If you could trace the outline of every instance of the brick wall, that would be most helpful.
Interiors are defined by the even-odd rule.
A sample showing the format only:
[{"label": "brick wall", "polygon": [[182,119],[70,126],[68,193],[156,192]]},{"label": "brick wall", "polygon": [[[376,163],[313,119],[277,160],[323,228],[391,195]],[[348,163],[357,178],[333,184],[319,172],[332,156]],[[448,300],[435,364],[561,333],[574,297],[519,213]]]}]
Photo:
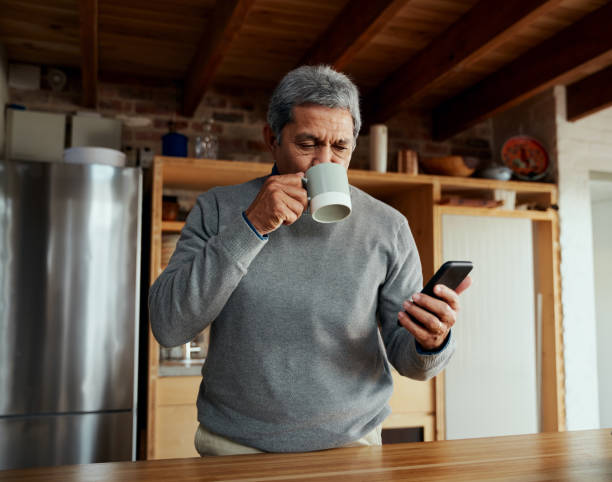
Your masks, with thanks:
[{"label": "brick wall", "polygon": [[544,147],[548,153],[550,161],[550,166],[544,178],[539,180],[543,182],[556,182],[557,176],[557,126],[555,101],[552,88],[525,101],[520,104],[499,114],[492,118],[492,144],[494,155],[494,162],[501,163],[501,149],[505,141],[512,136],[521,135],[526,135],[536,138]]},{"label": "brick wall", "polygon": [[[2,44],[0,44],[0,106],[4,106],[8,99],[7,77],[8,73],[5,50]],[[5,119],[3,115],[0,115],[0,157],[4,157],[5,137]]]},{"label": "brick wall", "polygon": [[[203,122],[211,117],[214,121],[213,128],[219,139],[219,158],[223,159],[262,162],[271,162],[271,158],[262,141],[262,134],[270,91],[259,89],[245,89],[230,87],[218,87],[211,89],[206,95],[195,117],[187,118],[177,114],[180,108],[182,91],[178,86],[153,86],[100,82],[99,87],[98,112],[105,116],[124,119],[123,146],[150,147],[157,154],[161,154],[161,137],[167,132],[169,120],[175,122],[177,130],[189,138],[189,155],[193,156],[193,139],[203,133]],[[431,124],[428,116],[413,112],[404,112],[387,123],[389,130],[389,170],[395,170],[398,149],[407,148],[417,150],[422,157],[434,157],[454,154],[468,156],[487,162],[491,159],[491,122],[487,121],[445,142],[434,142],[431,137]],[[79,106],[80,88],[78,75],[70,72],[66,88],[61,92],[55,92],[45,85],[38,91],[10,90],[10,102],[24,105],[33,110],[73,113],[83,109]],[[367,132],[362,132],[350,167],[368,169],[369,141]],[[147,121],[147,126],[130,127],[130,121]]]}]

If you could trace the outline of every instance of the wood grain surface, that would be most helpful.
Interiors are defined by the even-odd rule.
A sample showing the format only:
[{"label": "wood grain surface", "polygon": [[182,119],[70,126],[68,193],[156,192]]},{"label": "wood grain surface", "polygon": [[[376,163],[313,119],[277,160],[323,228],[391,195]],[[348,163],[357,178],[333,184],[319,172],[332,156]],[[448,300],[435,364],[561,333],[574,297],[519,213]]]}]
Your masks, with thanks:
[{"label": "wood grain surface", "polygon": [[249,455],[97,464],[17,470],[0,472],[0,481],[87,481],[94,480],[117,481],[215,480],[256,481],[296,480],[327,481],[366,480],[370,482],[385,480],[413,480],[426,481],[449,480],[581,480],[612,480],[612,435],[610,429],[588,431],[560,432],[504,437],[387,445],[380,447],[348,448],[306,453]]}]

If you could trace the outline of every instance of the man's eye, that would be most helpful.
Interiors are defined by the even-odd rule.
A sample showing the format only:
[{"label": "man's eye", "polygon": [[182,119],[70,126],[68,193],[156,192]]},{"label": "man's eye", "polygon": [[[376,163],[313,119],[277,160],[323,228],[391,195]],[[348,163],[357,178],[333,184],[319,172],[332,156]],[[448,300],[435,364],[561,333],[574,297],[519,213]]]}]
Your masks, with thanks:
[{"label": "man's eye", "polygon": [[299,147],[303,149],[311,149],[315,147],[315,145],[311,143],[299,143],[298,146]]}]

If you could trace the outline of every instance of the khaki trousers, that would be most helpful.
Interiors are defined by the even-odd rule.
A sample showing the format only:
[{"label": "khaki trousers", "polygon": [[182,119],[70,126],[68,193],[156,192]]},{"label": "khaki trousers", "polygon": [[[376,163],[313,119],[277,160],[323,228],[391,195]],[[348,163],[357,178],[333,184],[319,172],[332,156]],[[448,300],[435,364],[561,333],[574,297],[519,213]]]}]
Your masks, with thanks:
[{"label": "khaki trousers", "polygon": [[[201,456],[209,456],[230,455],[247,454],[264,453],[261,451],[251,447],[239,444],[217,434],[210,432],[200,424],[195,435],[195,445],[196,449]],[[382,427],[379,425],[375,429],[358,440],[343,446],[344,447],[373,446],[382,445],[381,432]]]}]

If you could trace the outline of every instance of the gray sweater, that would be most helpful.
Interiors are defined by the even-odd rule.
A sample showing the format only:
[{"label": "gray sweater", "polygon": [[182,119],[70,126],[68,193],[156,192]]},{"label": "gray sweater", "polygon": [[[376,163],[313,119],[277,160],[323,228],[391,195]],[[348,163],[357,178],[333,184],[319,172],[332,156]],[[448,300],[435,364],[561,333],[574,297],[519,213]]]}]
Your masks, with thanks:
[{"label": "gray sweater", "polygon": [[168,266],[151,287],[149,301],[151,325],[154,335],[164,347],[186,343],[211,323],[210,344],[197,401],[198,419],[207,429],[244,445],[271,452],[310,451],[342,446],[370,432],[390,414],[388,402],[393,390],[390,363],[403,375],[423,381],[442,371],[455,349],[452,337],[441,351],[431,354],[418,351],[413,336],[396,322],[402,302],[421,289],[422,279],[418,253],[405,216],[351,185],[353,211],[347,219],[334,224],[318,224],[306,213],[292,226],[283,226],[271,233],[266,241],[261,240],[242,218],[242,212],[251,204],[266,178],[259,178],[241,185],[215,188],[199,196]]}]

